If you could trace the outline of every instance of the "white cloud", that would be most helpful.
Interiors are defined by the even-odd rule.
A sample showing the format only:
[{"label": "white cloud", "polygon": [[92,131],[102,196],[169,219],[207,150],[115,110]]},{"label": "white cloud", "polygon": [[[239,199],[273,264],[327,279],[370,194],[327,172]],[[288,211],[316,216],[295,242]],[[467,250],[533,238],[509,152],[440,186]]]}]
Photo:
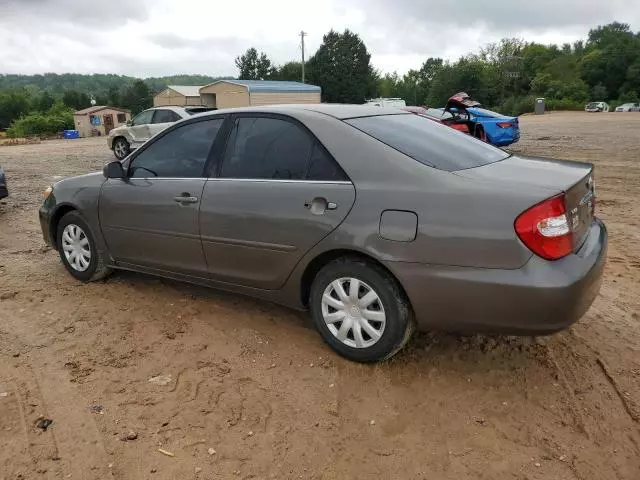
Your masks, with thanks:
[{"label": "white cloud", "polygon": [[299,33],[303,28],[307,33],[307,57],[315,51],[327,31],[349,29],[360,34],[372,54],[374,66],[384,72],[403,72],[418,67],[429,55],[452,59],[506,36],[514,36],[546,43],[561,43],[585,37],[589,28],[618,19],[630,23],[634,29],[640,28],[640,3],[633,0],[584,1],[580,0],[499,0],[467,2],[463,11],[460,2],[433,0],[326,0],[322,2],[291,0],[224,2],[201,0],[111,0],[107,2],[88,2],[76,0],[0,0],[0,43],[3,47],[1,69],[3,73],[41,73],[45,72],[118,73],[140,76],[192,73],[215,75],[236,75],[234,58],[252,46],[267,53],[274,62],[279,64],[300,58]]}]

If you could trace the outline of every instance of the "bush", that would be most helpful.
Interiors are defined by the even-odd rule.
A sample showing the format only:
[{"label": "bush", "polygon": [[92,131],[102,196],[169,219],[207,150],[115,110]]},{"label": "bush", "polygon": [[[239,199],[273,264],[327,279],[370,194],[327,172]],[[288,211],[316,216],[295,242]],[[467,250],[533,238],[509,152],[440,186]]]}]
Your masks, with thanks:
[{"label": "bush", "polygon": [[547,111],[548,110],[584,110],[585,106],[584,102],[564,98],[562,99],[551,99],[545,101]]},{"label": "bush", "polygon": [[[526,113],[534,112],[535,106],[535,96],[527,96],[525,97],[512,97],[507,99],[500,105],[491,109],[503,114],[517,116]],[[546,110],[552,111],[557,110],[583,110],[585,105],[583,102],[565,98],[560,99],[545,99]]]},{"label": "bush", "polygon": [[17,120],[13,121],[7,130],[7,136],[15,138],[34,136],[40,137],[45,136],[55,135],[66,129],[71,129],[74,127],[73,110],[60,105],[55,105],[45,113],[34,113],[24,116]]},{"label": "bush", "polygon": [[511,97],[507,99],[500,105],[492,109],[506,115],[518,116],[525,113],[529,113],[534,111],[535,103],[535,97],[531,96],[524,97]]}]

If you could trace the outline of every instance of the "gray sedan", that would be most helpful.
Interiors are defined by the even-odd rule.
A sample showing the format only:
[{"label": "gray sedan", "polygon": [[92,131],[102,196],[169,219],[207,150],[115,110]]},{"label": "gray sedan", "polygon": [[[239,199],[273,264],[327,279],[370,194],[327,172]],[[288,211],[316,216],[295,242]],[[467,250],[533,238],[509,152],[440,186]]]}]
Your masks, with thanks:
[{"label": "gray sedan", "polygon": [[548,334],[568,327],[585,313],[597,295],[606,255],[607,237],[605,226],[594,216],[593,165],[512,155],[426,118],[393,109],[344,105],[309,105],[234,109],[202,114],[174,124],[150,140],[123,161],[107,164],[102,172],[62,180],[49,188],[39,216],[45,241],[58,250],[64,267],[79,281],[101,279],[113,269],[128,269],[215,287],[277,302],[298,309],[307,309],[324,340],[341,355],[357,361],[377,361],[390,357],[406,344],[415,327],[470,332],[502,332],[512,334]]}]

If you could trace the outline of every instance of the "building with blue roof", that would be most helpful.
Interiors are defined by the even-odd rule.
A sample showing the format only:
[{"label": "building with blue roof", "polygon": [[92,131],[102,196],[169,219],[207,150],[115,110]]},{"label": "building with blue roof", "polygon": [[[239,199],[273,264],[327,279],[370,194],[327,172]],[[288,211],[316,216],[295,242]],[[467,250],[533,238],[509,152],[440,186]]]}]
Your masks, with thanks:
[{"label": "building with blue roof", "polygon": [[256,105],[291,104],[312,104],[321,102],[321,87],[293,81],[247,80],[220,80],[204,86],[199,89],[202,105],[219,108],[229,108]]}]

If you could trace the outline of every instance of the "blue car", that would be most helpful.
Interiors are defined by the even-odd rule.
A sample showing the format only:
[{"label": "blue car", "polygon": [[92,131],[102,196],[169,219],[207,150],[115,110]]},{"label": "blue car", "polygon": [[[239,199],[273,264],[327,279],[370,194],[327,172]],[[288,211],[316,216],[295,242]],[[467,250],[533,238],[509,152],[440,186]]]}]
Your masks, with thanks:
[{"label": "blue car", "polygon": [[518,141],[520,137],[519,121],[517,117],[508,116],[482,108],[480,103],[472,99],[465,92],[460,92],[450,98],[443,110],[443,115],[440,121],[445,124],[474,136],[486,142],[499,147],[510,145]]}]

